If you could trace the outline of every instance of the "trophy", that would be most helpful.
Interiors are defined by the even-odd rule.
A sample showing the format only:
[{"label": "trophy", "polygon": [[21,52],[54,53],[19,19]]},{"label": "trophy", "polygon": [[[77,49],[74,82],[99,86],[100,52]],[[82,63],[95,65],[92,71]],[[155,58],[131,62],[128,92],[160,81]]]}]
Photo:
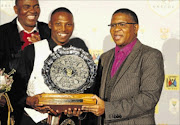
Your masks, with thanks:
[{"label": "trophy", "polygon": [[93,94],[55,94],[57,93],[51,94],[44,93],[39,95],[39,104],[43,104],[45,106],[49,106],[53,109],[55,110],[59,110],[60,112],[64,112],[64,110],[67,110],[69,108],[73,109],[74,108],[81,108],[82,105],[95,105],[96,103],[96,99],[93,99]]},{"label": "trophy", "polygon": [[[79,48],[74,47],[70,46],[72,47],[66,48],[63,47],[56,50],[56,51],[49,55],[49,56],[44,62],[44,66],[42,70],[42,74],[44,78],[44,82],[49,88],[49,89],[54,91],[56,93],[49,93],[41,94],[39,97],[39,104],[44,104],[42,105],[50,106],[52,109],[57,110],[57,109],[62,112],[63,112],[69,108],[73,109],[74,108],[81,108],[82,105],[95,105],[96,103],[96,99],[92,99],[93,94],[82,94],[85,90],[89,88],[93,85],[96,74],[96,66],[90,54]],[[52,124],[51,120],[47,120],[51,122],[48,124]]]}]

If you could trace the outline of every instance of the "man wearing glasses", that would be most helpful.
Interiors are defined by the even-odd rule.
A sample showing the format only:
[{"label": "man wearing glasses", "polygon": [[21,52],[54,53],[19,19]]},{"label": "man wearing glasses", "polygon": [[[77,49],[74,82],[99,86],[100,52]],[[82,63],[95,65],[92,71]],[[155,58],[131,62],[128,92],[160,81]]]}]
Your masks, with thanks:
[{"label": "man wearing glasses", "polygon": [[139,27],[137,15],[132,11],[128,9],[117,9],[112,16],[110,27],[110,32],[113,39],[116,44],[116,47],[101,55],[98,66],[97,79],[96,84],[99,91],[95,94],[99,95],[92,97],[97,99],[97,105],[91,106],[83,106],[82,110],[93,113],[97,116],[99,116],[99,121],[98,125],[128,125],[126,124],[136,125],[155,124],[154,113],[156,105],[160,97],[164,80],[164,71],[163,58],[161,52],[156,49],[144,45],[138,40],[137,35],[138,29]]}]

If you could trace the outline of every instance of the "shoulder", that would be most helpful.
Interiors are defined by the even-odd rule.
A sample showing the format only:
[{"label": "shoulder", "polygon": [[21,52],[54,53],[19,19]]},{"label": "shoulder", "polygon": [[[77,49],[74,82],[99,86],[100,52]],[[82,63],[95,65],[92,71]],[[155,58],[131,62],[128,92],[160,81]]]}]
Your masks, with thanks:
[{"label": "shoulder", "polygon": [[18,33],[17,24],[16,25],[15,19],[11,22],[7,23],[0,26],[0,37],[1,41],[5,41],[3,42],[4,44],[6,41],[6,45],[8,43],[10,43],[14,44],[14,41],[17,41],[18,35],[17,37]]},{"label": "shoulder", "polygon": [[69,44],[75,47],[80,48],[87,52],[89,52],[88,49],[88,48],[83,40],[77,37],[73,38],[69,40]]},{"label": "shoulder", "polygon": [[39,31],[41,38],[42,39],[46,39],[50,37],[50,30],[48,26],[49,25],[43,22],[39,22],[38,20],[37,25],[37,27]]},{"label": "shoulder", "polygon": [[3,29],[12,28],[12,26],[13,26],[17,27],[16,20],[16,18],[11,21],[2,25],[0,25],[0,29]]},{"label": "shoulder", "polygon": [[76,46],[76,44],[85,44],[85,42],[81,39],[77,37],[70,39],[69,42],[71,45]]},{"label": "shoulder", "polygon": [[38,27],[47,28],[49,28],[47,23],[41,22],[38,21],[37,23]]},{"label": "shoulder", "polygon": [[109,50],[108,51],[103,53],[101,56],[102,60],[103,58],[107,58],[110,57],[113,53],[114,55],[115,48],[113,48]]},{"label": "shoulder", "polygon": [[149,56],[153,56],[157,57],[162,56],[162,55],[161,51],[155,48],[142,44],[142,54],[148,58]]},{"label": "shoulder", "polygon": [[0,26],[0,31],[9,30],[11,28],[12,28],[13,23],[11,22],[4,24]]},{"label": "shoulder", "polygon": [[151,66],[158,65],[163,65],[163,61],[164,61],[163,59],[163,55],[162,55],[161,51],[155,48],[142,44],[140,48],[140,50],[138,56],[141,61],[143,65]]}]

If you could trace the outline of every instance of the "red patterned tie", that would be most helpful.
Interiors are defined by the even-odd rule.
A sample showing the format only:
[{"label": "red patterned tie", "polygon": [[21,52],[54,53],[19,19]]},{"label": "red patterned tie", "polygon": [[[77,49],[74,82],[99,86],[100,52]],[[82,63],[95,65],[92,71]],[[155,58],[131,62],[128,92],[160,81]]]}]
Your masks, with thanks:
[{"label": "red patterned tie", "polygon": [[20,32],[20,37],[21,41],[25,42],[24,43],[21,47],[21,51],[22,50],[27,46],[33,43],[31,42],[26,38],[31,37],[31,34],[34,34],[38,35],[40,34],[36,31],[32,32],[33,33],[28,33],[23,31]]}]

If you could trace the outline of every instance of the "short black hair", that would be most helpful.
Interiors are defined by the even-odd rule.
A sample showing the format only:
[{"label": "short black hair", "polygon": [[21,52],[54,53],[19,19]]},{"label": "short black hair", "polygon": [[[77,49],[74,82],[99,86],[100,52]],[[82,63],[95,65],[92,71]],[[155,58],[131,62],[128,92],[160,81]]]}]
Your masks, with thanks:
[{"label": "short black hair", "polygon": [[60,12],[65,12],[69,13],[73,16],[72,12],[68,9],[64,7],[60,7],[56,9],[51,13],[51,18],[55,13]]},{"label": "short black hair", "polygon": [[20,0],[15,0],[15,5],[17,6],[19,1]]},{"label": "short black hair", "polygon": [[139,24],[138,18],[135,12],[133,12],[133,11],[126,8],[122,8],[117,10],[113,13],[113,15],[117,13],[123,13],[128,15],[131,16],[133,21],[135,21],[135,23]]}]

